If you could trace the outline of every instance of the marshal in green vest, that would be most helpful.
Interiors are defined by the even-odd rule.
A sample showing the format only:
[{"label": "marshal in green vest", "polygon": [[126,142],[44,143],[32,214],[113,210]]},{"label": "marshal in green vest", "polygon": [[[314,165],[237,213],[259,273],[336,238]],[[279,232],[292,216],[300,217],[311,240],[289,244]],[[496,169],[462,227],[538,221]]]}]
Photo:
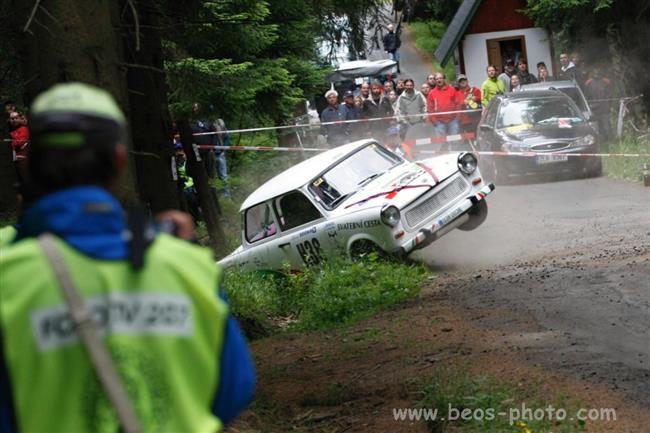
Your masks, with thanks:
[{"label": "marshal in green vest", "polygon": [[[218,432],[223,424],[210,412],[219,381],[219,363],[228,311],[227,305],[215,294],[222,275],[208,251],[166,235],[159,235],[147,252],[143,269],[135,272],[127,261],[99,261],[80,253],[60,240],[58,244],[74,282],[94,314],[145,432]],[[36,432],[75,432],[114,433],[118,431],[118,422],[96,378],[86,352],[77,337],[53,273],[35,239],[26,239],[4,249],[0,261],[0,316],[6,362],[12,386],[18,430],[23,433]]]}]

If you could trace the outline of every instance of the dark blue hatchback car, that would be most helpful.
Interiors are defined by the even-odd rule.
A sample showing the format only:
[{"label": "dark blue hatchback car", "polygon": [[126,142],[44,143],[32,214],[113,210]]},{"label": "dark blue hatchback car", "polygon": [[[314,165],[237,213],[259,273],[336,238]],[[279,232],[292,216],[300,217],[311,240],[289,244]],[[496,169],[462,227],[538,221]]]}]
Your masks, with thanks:
[{"label": "dark blue hatchback car", "polygon": [[481,158],[482,170],[486,176],[491,176],[493,181],[501,183],[518,178],[548,174],[553,175],[564,174],[569,177],[599,176],[603,168],[600,156],[579,156],[574,154],[591,154],[599,152],[599,140],[597,132],[571,98],[557,90],[514,92],[494,97],[481,117],[477,132],[477,145],[481,151],[504,152],[508,154],[488,155]]}]

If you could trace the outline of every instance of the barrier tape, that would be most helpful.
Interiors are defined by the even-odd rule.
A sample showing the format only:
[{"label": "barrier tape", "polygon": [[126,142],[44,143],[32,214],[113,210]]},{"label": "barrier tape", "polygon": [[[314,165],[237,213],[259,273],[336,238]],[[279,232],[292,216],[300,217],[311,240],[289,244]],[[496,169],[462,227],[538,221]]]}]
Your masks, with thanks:
[{"label": "barrier tape", "polygon": [[264,127],[218,131],[198,133],[192,134],[195,136],[202,136],[215,135],[227,133],[237,133],[256,132],[280,129],[300,128],[324,126],[344,124],[362,123],[386,120],[398,120],[410,118],[422,118],[423,120],[431,116],[439,116],[453,114],[464,114],[479,113],[483,111],[480,109],[476,109],[472,110],[458,110],[452,111],[431,113],[407,115],[400,115],[363,119],[357,119],[328,122],[321,122],[314,124],[305,124],[287,125]]},{"label": "barrier tape", "polygon": [[426,138],[411,140],[406,140],[401,144],[408,146],[420,146],[437,143],[446,142],[466,140],[472,140],[476,137],[474,133],[463,133],[446,136],[438,136]]},{"label": "barrier tape", "polygon": [[[650,158],[650,153],[574,153],[552,152],[538,152],[484,151],[468,149],[466,150],[420,150],[419,153],[426,154],[442,154],[457,153],[463,151],[471,152],[479,155],[492,156],[514,156],[533,157],[546,155],[553,156],[592,157],[619,157]],[[223,146],[199,145],[198,148],[203,149],[219,150],[240,151],[268,151],[291,152],[323,152],[332,149],[326,148],[277,147],[267,146]],[[412,140],[407,141],[401,144],[408,146],[415,145],[417,146],[432,143],[450,142],[474,138],[474,134],[470,133],[461,134],[424,139]]]},{"label": "barrier tape", "polygon": [[291,147],[284,147],[262,146],[224,146],[202,145],[197,146],[201,149],[228,150],[239,151],[269,151],[292,152],[321,152],[326,151],[331,149],[328,148],[313,148]]},{"label": "barrier tape", "polygon": [[[520,152],[498,151],[485,151],[465,150],[479,155],[492,156],[519,156],[526,157],[549,156],[587,157],[623,157],[646,158],[650,158],[650,153],[574,153],[552,152]],[[429,154],[434,154],[457,153],[461,151],[437,150],[432,150],[428,151],[420,151],[420,153]]]}]

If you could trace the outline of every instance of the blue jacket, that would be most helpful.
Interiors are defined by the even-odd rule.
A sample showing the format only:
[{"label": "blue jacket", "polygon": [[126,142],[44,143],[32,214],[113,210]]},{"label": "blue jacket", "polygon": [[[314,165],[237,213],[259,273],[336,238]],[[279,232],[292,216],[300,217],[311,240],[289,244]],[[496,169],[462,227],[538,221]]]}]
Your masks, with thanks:
[{"label": "blue jacket", "polygon": [[[123,209],[114,197],[99,187],[85,186],[63,190],[44,197],[35,203],[24,212],[19,221],[15,242],[25,238],[36,237],[44,232],[49,231],[64,239],[68,244],[87,255],[100,260],[124,260],[128,258],[129,250],[123,235],[127,227]],[[234,317],[230,316],[227,322],[221,359],[219,387],[212,403],[212,411],[225,424],[234,419],[252,400],[256,380],[254,366],[246,342]],[[0,433],[17,433],[14,417],[11,387],[3,353],[2,333],[0,331]],[[225,294],[221,290],[218,295],[225,299]]]}]

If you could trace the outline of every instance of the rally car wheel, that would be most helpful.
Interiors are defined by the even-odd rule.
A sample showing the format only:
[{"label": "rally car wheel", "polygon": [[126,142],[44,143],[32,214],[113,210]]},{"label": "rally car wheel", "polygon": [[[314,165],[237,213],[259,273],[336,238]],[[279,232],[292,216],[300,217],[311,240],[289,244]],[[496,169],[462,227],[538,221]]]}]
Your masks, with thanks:
[{"label": "rally car wheel", "polygon": [[380,257],[384,257],[385,253],[377,244],[369,240],[363,239],[354,242],[350,248],[350,255],[352,259],[356,259],[368,257],[371,254],[376,254]]},{"label": "rally car wheel", "polygon": [[470,218],[468,221],[458,227],[458,229],[465,231],[470,231],[475,229],[481,225],[485,220],[487,218],[488,210],[487,202],[485,200],[481,200],[468,211]]}]

